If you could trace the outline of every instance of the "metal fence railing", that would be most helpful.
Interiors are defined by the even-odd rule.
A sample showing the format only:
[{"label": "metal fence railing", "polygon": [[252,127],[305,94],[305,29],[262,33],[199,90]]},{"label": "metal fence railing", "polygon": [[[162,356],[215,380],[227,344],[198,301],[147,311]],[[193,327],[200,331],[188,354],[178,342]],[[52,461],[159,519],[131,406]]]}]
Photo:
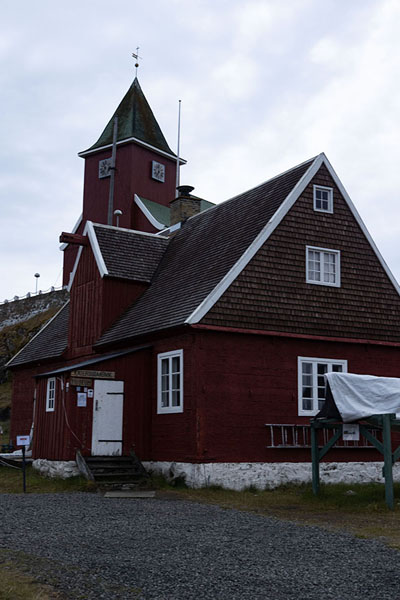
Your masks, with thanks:
[{"label": "metal fence railing", "polygon": [[45,290],[39,290],[36,292],[27,292],[27,294],[20,296],[15,295],[12,299],[6,299],[2,301],[0,301],[0,305],[3,305],[29,298],[34,297],[40,296],[45,294],[50,293],[64,289],[67,286],[61,286],[57,287],[51,286],[49,289]]}]

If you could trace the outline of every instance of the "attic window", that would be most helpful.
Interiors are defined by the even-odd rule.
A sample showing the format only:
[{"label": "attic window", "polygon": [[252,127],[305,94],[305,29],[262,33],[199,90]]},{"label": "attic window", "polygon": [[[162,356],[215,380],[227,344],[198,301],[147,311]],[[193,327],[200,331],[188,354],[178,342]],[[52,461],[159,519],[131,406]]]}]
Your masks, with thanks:
[{"label": "attic window", "polygon": [[306,282],[313,284],[337,287],[340,287],[340,251],[330,249],[306,246]]},{"label": "attic window", "polygon": [[175,351],[158,354],[158,402],[157,411],[159,414],[166,413],[176,413],[183,412],[183,350],[177,350]]},{"label": "attic window", "polygon": [[313,192],[314,210],[322,212],[333,213],[333,189],[329,187],[313,185]]}]

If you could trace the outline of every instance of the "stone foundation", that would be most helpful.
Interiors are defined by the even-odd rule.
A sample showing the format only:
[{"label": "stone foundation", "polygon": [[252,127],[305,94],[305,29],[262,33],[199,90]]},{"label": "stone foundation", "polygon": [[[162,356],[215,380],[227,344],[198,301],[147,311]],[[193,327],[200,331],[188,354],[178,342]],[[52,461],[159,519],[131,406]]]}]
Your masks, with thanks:
[{"label": "stone foundation", "polygon": [[45,459],[37,459],[32,462],[33,468],[39,471],[41,475],[43,475],[52,478],[58,478],[65,479],[76,476],[80,475],[79,470],[75,461],[53,461]]},{"label": "stone foundation", "polygon": [[[146,470],[162,475],[168,480],[183,479],[190,488],[198,488],[213,485],[218,485],[227,489],[240,490],[253,486],[259,489],[272,489],[281,485],[309,483],[312,479],[311,463],[207,463],[197,464],[174,462],[143,462]],[[362,462],[358,463],[320,463],[320,478],[322,483],[344,483],[353,484],[357,483],[384,482],[382,475],[383,462]],[[394,481],[400,481],[400,464],[396,463],[393,468]]]}]

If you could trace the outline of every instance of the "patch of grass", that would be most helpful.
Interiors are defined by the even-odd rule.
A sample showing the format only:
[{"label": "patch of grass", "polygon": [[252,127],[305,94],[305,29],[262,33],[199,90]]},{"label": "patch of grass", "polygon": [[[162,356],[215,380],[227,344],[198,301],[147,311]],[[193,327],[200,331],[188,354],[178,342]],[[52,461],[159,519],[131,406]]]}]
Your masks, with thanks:
[{"label": "patch of grass", "polygon": [[[26,487],[27,493],[47,493],[70,492],[82,491],[86,492],[91,491],[95,491],[95,485],[82,477],[74,477],[66,479],[54,479],[41,476],[40,474],[29,465],[26,471]],[[0,466],[0,493],[23,493],[22,471],[10,467]]]},{"label": "patch of grass", "polygon": [[313,495],[311,485],[290,485],[264,491],[249,489],[239,492],[212,487],[206,488],[180,490],[176,492],[182,498],[194,501],[215,504],[227,509],[236,509],[312,525],[317,525],[331,530],[344,529],[360,537],[379,538],[392,547],[400,549],[400,484],[395,484],[395,510],[391,511],[386,507],[384,484],[368,484],[346,485],[342,484],[321,486],[321,493],[317,496]]},{"label": "patch of grass", "polygon": [[8,381],[1,384],[0,385],[0,409],[6,408],[10,406],[11,404],[11,385],[12,387],[11,381]]},{"label": "patch of grass", "polygon": [[11,406],[11,391],[12,384],[10,380],[1,384],[0,385],[0,425],[3,430],[3,434],[0,434],[0,444],[9,444],[9,428],[10,424],[9,415],[9,410]]},{"label": "patch of grass", "polygon": [[54,600],[64,598],[61,595],[48,585],[39,584],[34,578],[24,573],[16,568],[15,564],[10,562],[0,563],[0,596],[1,600]]}]

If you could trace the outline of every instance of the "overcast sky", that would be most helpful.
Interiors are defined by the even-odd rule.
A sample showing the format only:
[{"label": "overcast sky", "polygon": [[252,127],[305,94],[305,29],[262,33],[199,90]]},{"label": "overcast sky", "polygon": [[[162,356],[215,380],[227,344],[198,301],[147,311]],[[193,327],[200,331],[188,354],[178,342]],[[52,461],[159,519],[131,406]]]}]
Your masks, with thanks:
[{"label": "overcast sky", "polygon": [[400,280],[400,2],[396,0],[168,0],[70,0],[64,3],[51,0],[1,0],[0,43],[0,110],[1,118],[0,171],[1,223],[0,300],[35,290],[34,272],[40,272],[39,287],[44,290],[61,283],[62,254],[57,240],[62,230],[71,230],[82,209],[83,162],[76,154],[95,142],[134,78],[134,64],[131,54],[139,45],[142,58],[139,74],[141,86],[171,147],[176,150],[178,99],[182,99],[181,155],[189,162],[181,171],[181,182],[195,186],[195,194],[214,202],[222,201],[324,151],[341,179],[396,278]]}]

